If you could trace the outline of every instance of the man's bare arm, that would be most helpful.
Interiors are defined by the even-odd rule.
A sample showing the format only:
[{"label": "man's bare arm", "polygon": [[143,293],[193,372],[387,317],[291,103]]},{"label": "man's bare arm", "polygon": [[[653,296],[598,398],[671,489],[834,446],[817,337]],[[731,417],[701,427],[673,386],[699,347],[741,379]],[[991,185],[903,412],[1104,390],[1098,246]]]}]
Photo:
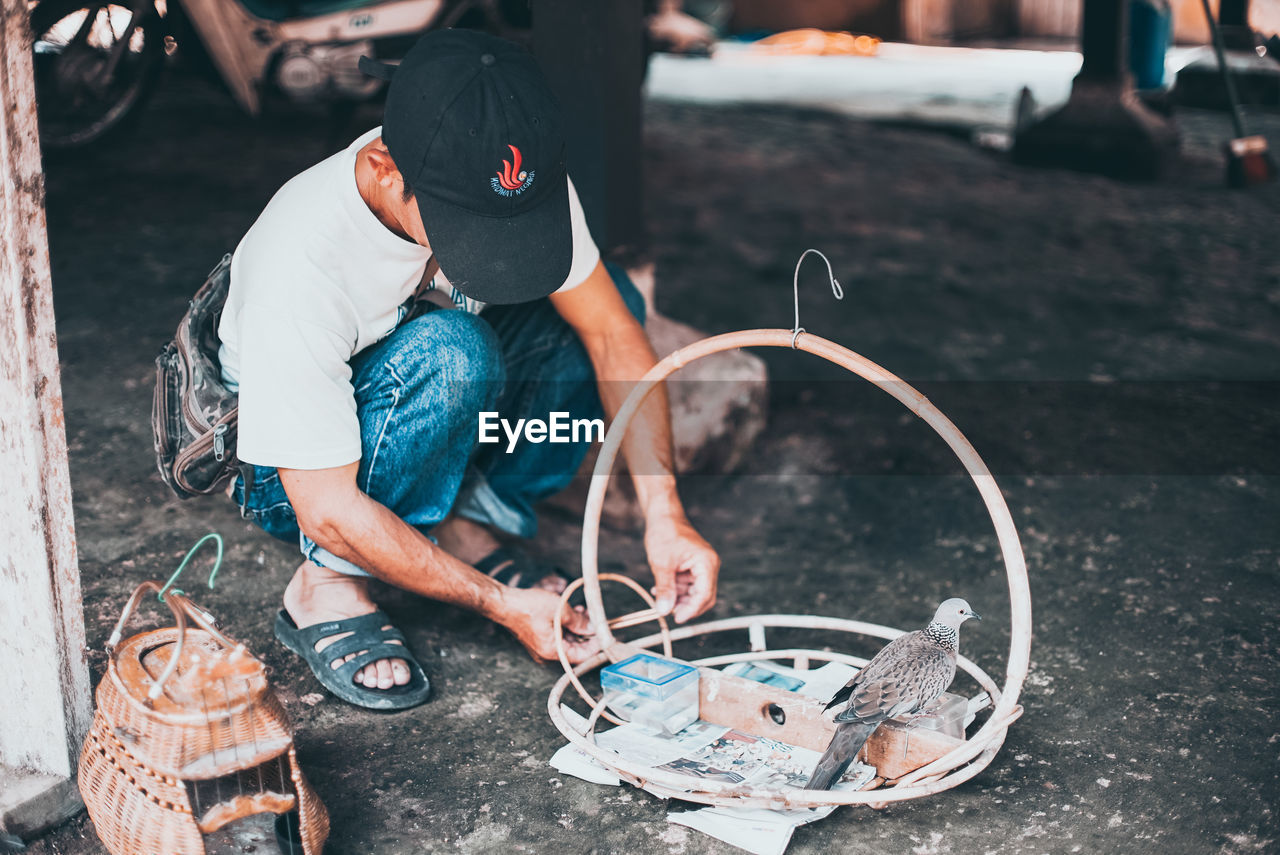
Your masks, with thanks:
[{"label": "man's bare arm", "polygon": [[[645,546],[656,581],[655,594],[664,612],[673,609],[676,622],[686,621],[708,610],[715,602],[720,558],[690,525],[679,498],[674,471],[669,401],[664,385],[651,393],[636,415],[623,442],[623,450],[646,522]],[[640,323],[631,315],[602,262],[578,287],[551,296],[552,304],[580,338],[594,367],[606,416],[611,422],[637,381],[658,361]]]},{"label": "man's bare arm", "polygon": [[[346,466],[317,470],[279,469],[280,478],[296,514],[301,530],[320,546],[362,568],[380,580],[414,593],[468,609],[507,627],[538,660],[555,659],[552,624],[560,599],[549,591],[534,589],[513,589],[499,583],[445,552],[383,505],[358,489],[356,482],[357,462]],[[572,632],[588,633],[585,616],[567,607],[563,614],[565,626]],[[587,658],[596,648],[589,642],[567,644],[573,662]]]}]

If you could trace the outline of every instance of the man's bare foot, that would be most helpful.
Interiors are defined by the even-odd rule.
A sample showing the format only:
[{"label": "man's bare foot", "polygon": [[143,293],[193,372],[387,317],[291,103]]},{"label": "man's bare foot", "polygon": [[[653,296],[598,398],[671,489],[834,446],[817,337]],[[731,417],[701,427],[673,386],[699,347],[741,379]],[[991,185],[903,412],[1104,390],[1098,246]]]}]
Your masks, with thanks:
[{"label": "man's bare foot", "polygon": [[[296,625],[301,628],[324,622],[360,616],[374,612],[377,607],[369,597],[366,579],[341,574],[307,561],[301,564],[286,589],[283,600],[285,608]],[[411,678],[407,663],[401,659],[383,659],[365,666],[356,673],[354,681],[368,688],[389,689],[394,686],[408,684]],[[352,633],[340,633],[320,640],[315,646],[317,651],[322,651],[329,645]],[[330,663],[334,668],[362,653],[362,651]]]},{"label": "man's bare foot", "polygon": [[[484,525],[452,515],[433,529],[432,534],[442,549],[467,564],[474,565],[501,547],[501,543]],[[566,579],[555,573],[549,573],[530,587],[547,590],[557,594],[561,593],[567,585]],[[499,574],[511,561],[490,569],[490,575]]]}]

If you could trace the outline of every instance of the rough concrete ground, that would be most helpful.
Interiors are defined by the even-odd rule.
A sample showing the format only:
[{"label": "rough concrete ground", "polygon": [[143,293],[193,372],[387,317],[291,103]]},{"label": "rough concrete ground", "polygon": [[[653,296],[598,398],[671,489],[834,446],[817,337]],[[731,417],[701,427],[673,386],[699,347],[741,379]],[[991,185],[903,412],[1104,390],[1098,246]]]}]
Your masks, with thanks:
[{"label": "rough concrete ground", "polygon": [[[1241,194],[1223,189],[1211,142],[1225,133],[1221,116],[1186,117],[1192,156],[1180,175],[1160,185],[1129,185],[1077,174],[1017,169],[956,139],[806,113],[657,106],[649,108],[645,176],[663,312],[711,331],[790,324],[790,268],[805,246],[828,251],[848,296],[835,305],[815,272],[805,278],[801,319],[810,330],[846,344],[921,386],[990,461],[1020,529],[1032,580],[1036,625],[1024,715],[989,770],[949,793],[881,811],[849,809],[797,832],[790,851],[915,853],[1266,852],[1280,848],[1277,689],[1280,455],[1276,450],[1280,369],[1280,185]],[[169,82],[132,141],[98,156],[49,165],[49,223],[87,623],[96,679],[108,630],[136,581],[166,576],[191,542],[216,528],[230,547],[220,585],[198,599],[266,660],[297,727],[303,765],[334,816],[330,854],[430,852],[727,853],[735,850],[664,821],[669,805],[636,790],[604,788],[557,775],[545,761],[562,742],[543,711],[556,670],[534,666],[511,637],[469,614],[390,592],[383,600],[425,662],[437,690],[430,704],[400,715],[372,715],[325,696],[313,705],[301,699],[318,688],[303,666],[271,639],[270,624],[296,552],[247,526],[224,500],[178,502],[153,475],[148,420],[152,359],[207,269],[234,244],[281,182],[330,151],[325,121],[290,108],[250,121],[217,89],[189,80]],[[682,489],[693,518],[725,559],[717,616],[770,611],[827,613],[913,627],[946,595],[965,595],[988,620],[965,629],[965,653],[999,676],[1008,650],[1008,602],[994,537],[975,492],[937,439],[878,391],[806,356],[767,352],[775,377],[770,428],[740,475],[688,478]],[[83,816],[30,846],[39,855],[103,852]],[[538,548],[576,567],[577,519],[548,517]],[[644,574],[639,537],[613,531],[603,541],[607,567]],[[867,653],[855,638],[806,637]],[[705,649],[745,648],[746,638],[711,641]]]}]

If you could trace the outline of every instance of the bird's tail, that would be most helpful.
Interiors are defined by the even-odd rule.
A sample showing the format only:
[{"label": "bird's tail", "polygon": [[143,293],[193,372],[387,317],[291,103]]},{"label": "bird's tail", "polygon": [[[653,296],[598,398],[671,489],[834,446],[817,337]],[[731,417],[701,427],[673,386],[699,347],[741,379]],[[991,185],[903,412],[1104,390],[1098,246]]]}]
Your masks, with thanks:
[{"label": "bird's tail", "polygon": [[880,722],[865,722],[855,721],[838,727],[830,744],[820,759],[805,788],[812,790],[829,790],[838,781],[854,760],[871,734]]}]

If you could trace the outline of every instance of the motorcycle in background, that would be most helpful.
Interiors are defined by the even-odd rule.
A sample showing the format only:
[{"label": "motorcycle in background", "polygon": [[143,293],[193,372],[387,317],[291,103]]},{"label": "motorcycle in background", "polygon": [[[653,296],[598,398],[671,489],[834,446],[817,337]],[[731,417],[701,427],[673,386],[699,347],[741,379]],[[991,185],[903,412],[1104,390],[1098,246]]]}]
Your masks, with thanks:
[{"label": "motorcycle in background", "polygon": [[95,3],[88,0],[39,0],[31,9],[37,101],[42,145],[51,150],[80,148],[104,140],[127,125],[153,90],[167,56],[179,49],[177,19],[184,17],[238,104],[252,116],[261,112],[264,95],[273,88],[298,102],[357,102],[375,97],[386,83],[363,75],[356,66],[361,54],[393,62],[426,30],[470,23],[509,37],[513,34],[507,12],[514,0],[124,0],[118,3]]}]

